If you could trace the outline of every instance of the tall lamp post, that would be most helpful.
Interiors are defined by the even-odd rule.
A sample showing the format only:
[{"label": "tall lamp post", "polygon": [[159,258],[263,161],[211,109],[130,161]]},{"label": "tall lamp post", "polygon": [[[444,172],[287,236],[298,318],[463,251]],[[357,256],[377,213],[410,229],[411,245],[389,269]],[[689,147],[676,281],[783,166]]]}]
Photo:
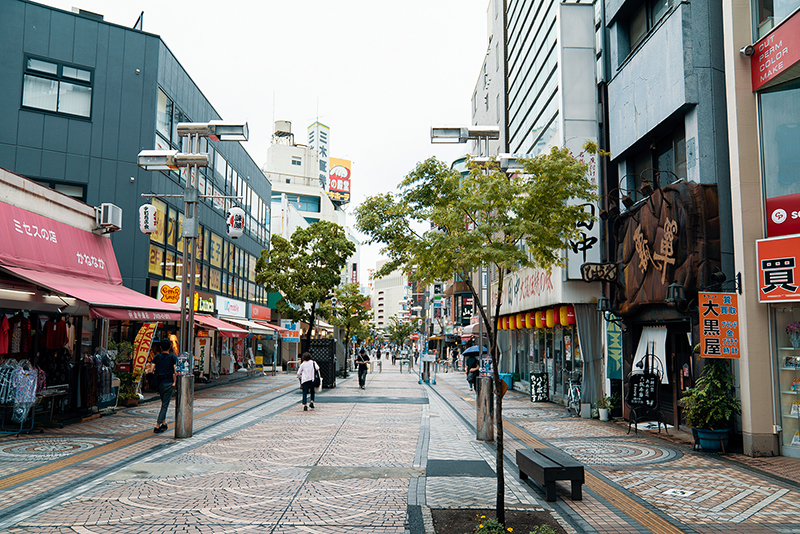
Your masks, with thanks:
[{"label": "tall lamp post", "polygon": [[[496,126],[471,126],[467,127],[431,127],[431,143],[435,144],[452,143],[465,143],[471,140],[475,141],[479,159],[489,155],[489,140],[496,140],[500,138],[500,128]],[[494,412],[491,392],[490,394],[479,395],[476,405],[478,422],[477,439],[487,441],[493,441]],[[491,306],[487,304],[488,298],[489,273],[482,265],[478,274],[478,291],[481,307],[486,306],[486,317],[491,322]],[[479,391],[490,392],[494,389],[491,387],[492,379],[487,377],[479,377]],[[483,336],[483,322],[479,317],[478,326],[479,339],[478,344],[478,357],[482,358]],[[485,283],[483,277],[487,278]]]},{"label": "tall lamp post", "polygon": [[[182,197],[184,201],[183,245],[179,350],[182,356],[187,352],[191,352],[191,346],[194,335],[194,305],[187,306],[188,300],[194,296],[197,244],[199,225],[199,198],[242,199],[238,196],[200,195],[197,189],[199,167],[208,167],[208,153],[200,153],[200,136],[216,141],[247,141],[249,129],[247,124],[230,124],[215,120],[205,123],[178,123],[177,130],[179,137],[188,137],[187,152],[152,150],[144,150],[138,154],[137,165],[145,170],[173,170],[186,169],[186,185],[183,195],[157,194],[142,194],[143,197]],[[193,421],[193,374],[189,373],[179,378],[176,406],[175,438],[191,438]],[[233,238],[240,236],[243,230],[244,214],[242,208],[234,207],[227,213],[228,233]]]}]

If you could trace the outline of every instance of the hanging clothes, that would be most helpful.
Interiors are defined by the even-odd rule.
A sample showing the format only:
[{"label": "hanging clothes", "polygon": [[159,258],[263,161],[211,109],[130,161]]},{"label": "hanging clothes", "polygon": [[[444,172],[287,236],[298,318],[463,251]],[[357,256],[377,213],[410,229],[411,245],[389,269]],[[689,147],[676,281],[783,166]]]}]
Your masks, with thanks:
[{"label": "hanging clothes", "polygon": [[72,319],[70,319],[67,324],[67,339],[65,347],[69,352],[71,356],[73,352],[73,348],[75,343],[75,327],[72,323]]},{"label": "hanging clothes", "polygon": [[4,315],[2,315],[2,319],[0,319],[0,355],[4,354],[8,354],[9,350],[9,323],[8,318]]},{"label": "hanging clothes", "polygon": [[30,348],[31,338],[31,334],[30,321],[19,312],[9,322],[9,354],[18,355],[23,354],[27,355]]},{"label": "hanging clothes", "polygon": [[13,372],[13,384],[15,388],[14,403],[14,408],[12,414],[12,421],[17,422],[22,422],[26,420],[30,411],[36,400],[35,396],[38,373],[27,364],[22,365]]},{"label": "hanging clothes", "polygon": [[67,323],[63,318],[56,321],[50,320],[46,322],[43,330],[44,336],[44,342],[46,350],[57,350],[63,348],[68,341],[67,328]]}]

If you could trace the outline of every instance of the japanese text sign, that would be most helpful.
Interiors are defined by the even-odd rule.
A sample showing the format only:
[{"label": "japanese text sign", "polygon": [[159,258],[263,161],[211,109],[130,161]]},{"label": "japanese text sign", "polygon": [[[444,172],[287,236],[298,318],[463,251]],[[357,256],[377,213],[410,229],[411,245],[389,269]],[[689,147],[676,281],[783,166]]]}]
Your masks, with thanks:
[{"label": "japanese text sign", "polygon": [[797,283],[796,270],[797,266],[796,251],[800,250],[800,235],[790,236],[757,240],[757,258],[759,293],[759,302],[765,303],[774,302],[785,302],[800,301],[800,287]]},{"label": "japanese text sign", "polygon": [[142,325],[135,338],[134,349],[133,372],[141,371],[145,366],[154,335],[158,325],[158,322],[149,322]]},{"label": "japanese text sign", "polygon": [[698,294],[700,329],[700,356],[708,358],[731,358],[738,359],[740,354],[738,310],[738,294],[701,292]]}]

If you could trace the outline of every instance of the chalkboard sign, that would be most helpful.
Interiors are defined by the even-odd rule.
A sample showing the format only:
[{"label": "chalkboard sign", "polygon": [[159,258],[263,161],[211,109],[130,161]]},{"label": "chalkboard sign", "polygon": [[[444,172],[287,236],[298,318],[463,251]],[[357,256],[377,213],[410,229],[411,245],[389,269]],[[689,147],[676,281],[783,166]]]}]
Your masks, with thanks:
[{"label": "chalkboard sign", "polygon": [[545,402],[549,401],[549,375],[545,372],[540,373],[531,373],[531,396],[533,402]]},{"label": "chalkboard sign", "polygon": [[633,407],[640,406],[656,407],[661,379],[657,374],[651,373],[641,373],[639,374],[633,374],[629,377],[627,391],[627,403]]}]

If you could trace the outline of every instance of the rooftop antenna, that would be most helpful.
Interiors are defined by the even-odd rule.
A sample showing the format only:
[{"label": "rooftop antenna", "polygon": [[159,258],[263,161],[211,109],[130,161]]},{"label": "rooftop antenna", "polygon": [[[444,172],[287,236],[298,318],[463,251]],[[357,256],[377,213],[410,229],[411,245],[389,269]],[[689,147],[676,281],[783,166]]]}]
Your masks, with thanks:
[{"label": "rooftop antenna", "polygon": [[144,11],[142,11],[133,27],[133,29],[141,31],[143,31],[143,19]]}]

